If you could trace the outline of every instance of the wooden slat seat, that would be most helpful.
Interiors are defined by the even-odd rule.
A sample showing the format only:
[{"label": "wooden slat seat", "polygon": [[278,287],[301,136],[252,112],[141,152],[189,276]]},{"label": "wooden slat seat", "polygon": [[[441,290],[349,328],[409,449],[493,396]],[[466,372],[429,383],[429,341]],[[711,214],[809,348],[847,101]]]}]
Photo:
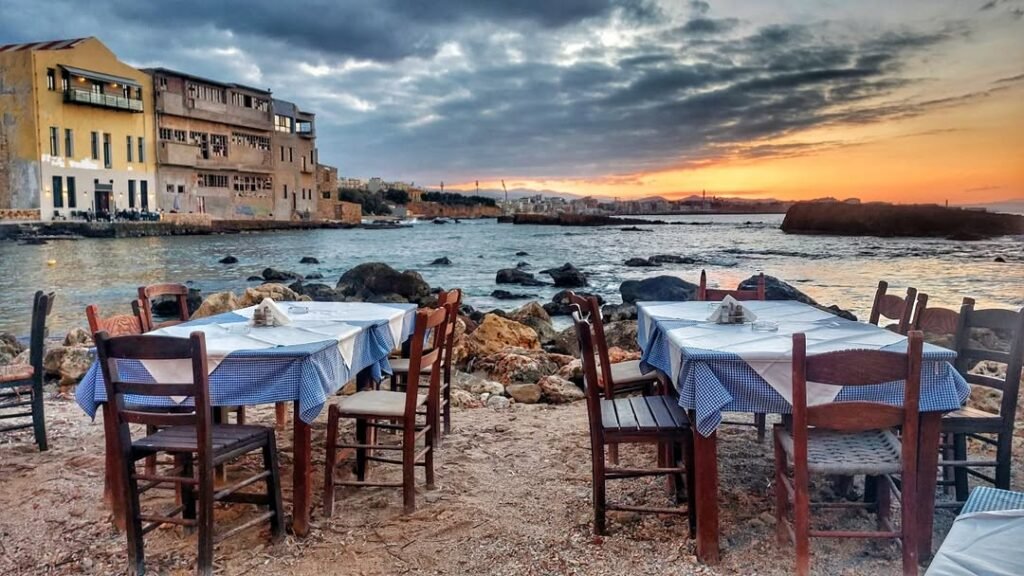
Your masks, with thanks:
[{"label": "wooden slat seat", "polygon": [[689,434],[689,420],[684,409],[667,396],[638,396],[634,397],[601,400],[602,423],[607,439],[611,440],[616,433],[629,434],[648,433],[659,435],[676,432]]},{"label": "wooden slat seat", "polygon": [[1002,422],[1000,415],[987,412],[977,408],[969,406],[964,406],[957,410],[944,415],[943,424],[944,429],[953,428],[962,423],[968,423],[971,427],[971,431],[979,431],[976,427],[991,425],[996,431],[1001,426]]},{"label": "wooden slat seat", "polygon": [[[902,464],[900,439],[888,430],[876,430],[864,432],[842,432],[830,430],[808,429],[807,462],[808,471],[812,473],[843,475],[867,475],[896,474],[900,473]],[[790,463],[794,461],[794,441],[791,433],[782,428],[778,433],[780,443]]]},{"label": "wooden slat seat", "polygon": [[[132,449],[138,451],[166,452],[171,453],[193,453],[197,452],[196,426],[172,426],[158,431],[132,442]],[[211,425],[211,445],[216,461],[218,454],[232,452],[251,445],[261,445],[266,442],[266,438],[270,430],[262,426],[238,425]]]},{"label": "wooden slat seat", "polygon": [[[383,418],[396,418],[404,415],[406,400],[406,394],[402,392],[379,390],[368,390],[358,392],[352,395],[341,398],[336,404],[338,412],[342,415],[350,415],[375,416]],[[427,402],[427,395],[417,395],[416,408],[424,406]]]},{"label": "wooden slat seat", "polygon": [[652,375],[643,373],[640,368],[640,361],[638,360],[620,362],[611,364],[611,373],[613,382],[617,385],[624,385],[642,383],[650,383],[652,379]]}]

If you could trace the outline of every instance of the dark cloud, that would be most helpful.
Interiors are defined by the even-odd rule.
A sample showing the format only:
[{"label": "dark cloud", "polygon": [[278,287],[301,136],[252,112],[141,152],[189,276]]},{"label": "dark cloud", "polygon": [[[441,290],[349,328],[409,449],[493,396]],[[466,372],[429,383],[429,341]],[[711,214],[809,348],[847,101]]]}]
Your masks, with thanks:
[{"label": "dark cloud", "polygon": [[738,25],[739,20],[734,18],[717,19],[707,18],[695,18],[688,21],[680,30],[686,34],[720,34],[733,29]]}]

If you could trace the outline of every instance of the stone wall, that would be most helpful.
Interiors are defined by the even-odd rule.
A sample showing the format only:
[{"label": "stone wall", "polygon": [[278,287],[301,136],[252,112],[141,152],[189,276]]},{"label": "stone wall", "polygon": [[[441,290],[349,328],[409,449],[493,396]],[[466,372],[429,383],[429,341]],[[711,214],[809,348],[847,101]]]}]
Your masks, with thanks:
[{"label": "stone wall", "polygon": [[182,226],[189,226],[210,227],[212,223],[212,218],[210,214],[180,213],[165,213],[161,215],[161,222]]},{"label": "stone wall", "polygon": [[22,220],[29,221],[36,221],[40,220],[40,210],[36,209],[0,209],[0,221],[18,221]]},{"label": "stone wall", "polygon": [[411,202],[406,205],[407,210],[410,215],[414,214],[421,217],[433,218],[437,217],[458,218],[482,218],[497,217],[501,212],[499,208],[490,206],[475,205],[471,206],[453,205],[446,205],[434,202]]}]

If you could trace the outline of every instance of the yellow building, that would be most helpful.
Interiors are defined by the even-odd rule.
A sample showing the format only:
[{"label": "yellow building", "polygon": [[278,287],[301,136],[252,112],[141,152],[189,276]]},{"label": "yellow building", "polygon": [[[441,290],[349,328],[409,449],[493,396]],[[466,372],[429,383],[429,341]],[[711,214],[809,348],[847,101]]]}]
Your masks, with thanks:
[{"label": "yellow building", "polygon": [[156,211],[155,168],[152,80],[148,75],[121,62],[98,38],[88,38],[0,46],[0,215],[37,212],[39,220],[81,217],[83,212]]}]

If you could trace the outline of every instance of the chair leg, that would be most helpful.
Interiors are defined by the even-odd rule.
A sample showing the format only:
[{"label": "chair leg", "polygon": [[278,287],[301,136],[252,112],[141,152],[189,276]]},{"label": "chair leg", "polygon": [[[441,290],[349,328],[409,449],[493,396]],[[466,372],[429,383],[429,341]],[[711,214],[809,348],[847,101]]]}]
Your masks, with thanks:
[{"label": "chair leg", "polygon": [[605,465],[605,445],[602,443],[594,443],[592,456],[593,490],[594,532],[597,535],[604,535],[606,531],[606,488]]},{"label": "chair leg", "polygon": [[[274,515],[270,518],[271,536],[273,541],[277,541],[284,537],[285,530],[284,523],[279,470],[278,453],[274,431],[269,431],[267,444],[263,447],[264,467],[271,473],[266,482],[267,496],[270,510]],[[328,470],[328,475],[333,476],[333,467]]]},{"label": "chair leg", "polygon": [[619,459],[618,444],[609,444],[607,447],[608,460],[611,465],[617,466],[619,463]]},{"label": "chair leg", "polygon": [[775,525],[777,542],[780,546],[786,544],[788,540],[788,534],[785,528],[787,511],[789,504],[789,498],[784,483],[784,478],[786,471],[786,457],[778,437],[773,434],[775,478],[774,488],[775,494],[775,515],[776,521]]},{"label": "chair leg", "polygon": [[[941,440],[942,448],[942,461],[949,461],[954,460],[954,451],[952,445],[952,440],[951,435],[944,433]],[[943,493],[949,495],[952,491],[952,485],[954,477],[952,468],[947,466],[942,466],[942,472],[944,484],[943,487]]]},{"label": "chair leg", "polygon": [[[356,459],[355,474],[358,481],[365,481],[367,473],[367,448],[356,448]],[[363,445],[367,445],[369,436],[367,423],[365,419],[359,418],[356,421],[356,434],[357,444]]]},{"label": "chair leg", "polygon": [[236,423],[239,425],[244,425],[246,422],[246,411],[245,406],[238,406],[236,410]]},{"label": "chair leg", "polygon": [[214,470],[209,466],[209,462],[200,462],[196,466],[198,470],[198,502],[197,527],[198,551],[196,565],[196,576],[213,576],[213,545],[214,483]]},{"label": "chair leg", "polygon": [[754,413],[755,426],[757,431],[757,439],[759,443],[763,443],[766,435],[766,413]]},{"label": "chair leg", "polygon": [[275,403],[275,426],[278,431],[283,431],[287,427],[288,417],[288,407],[286,402]]},{"label": "chair leg", "polygon": [[443,414],[442,413],[443,421],[443,434],[447,435],[451,433],[451,381],[446,381],[443,391],[443,398],[444,400],[442,408]]},{"label": "chair leg", "polygon": [[34,439],[40,451],[48,451],[48,444],[46,434],[44,406],[43,399],[42,379],[41,376],[33,377],[32,400],[32,415]]},{"label": "chair leg", "polygon": [[685,466],[686,486],[685,485],[688,510],[689,535],[691,539],[696,538],[697,530],[696,479],[694,448],[694,443],[692,434],[685,437],[683,445]]},{"label": "chair leg", "polygon": [[[429,490],[436,490],[435,478],[434,459],[438,438],[433,434],[433,430],[425,436],[424,440],[428,448],[424,457],[425,459],[424,465],[426,478],[426,488]],[[415,454],[415,450],[412,452]],[[439,428],[434,430],[439,430]]]},{"label": "chair leg", "polygon": [[810,557],[809,511],[809,501],[808,484],[806,475],[795,474],[794,483],[795,500],[794,505],[794,522],[796,565],[796,573],[800,576],[805,576],[809,575]]},{"label": "chair leg", "polygon": [[[155,475],[157,468],[157,458],[156,453],[145,458],[145,473],[151,475]],[[159,431],[158,427],[151,425],[146,425],[146,431],[147,435],[151,435]]]},{"label": "chair leg", "polygon": [[325,479],[324,478],[323,495],[324,516],[329,518],[333,515],[335,488],[335,475],[337,463],[337,439],[339,414],[335,407],[331,406],[329,409],[326,444]]},{"label": "chair leg", "polygon": [[129,576],[140,576],[144,574],[144,546],[140,505],[137,481],[135,477],[135,464],[126,457],[122,457],[122,477],[124,481],[124,492],[123,496],[125,503],[126,521],[126,533],[128,548],[128,558],[129,562],[128,571]]},{"label": "chair leg", "polygon": [[409,425],[403,433],[402,458],[403,477],[402,482],[404,512],[409,515],[415,511],[415,429]]},{"label": "chair leg", "polygon": [[997,464],[995,471],[995,487],[1004,490],[1010,490],[1011,473],[1012,453],[1013,436],[1012,431],[1008,432],[1002,432],[997,435],[997,448],[996,452]]},{"label": "chair leg", "polygon": [[877,520],[877,529],[881,531],[886,529],[885,526],[889,521],[891,514],[891,488],[889,482],[883,477],[870,477],[874,481],[875,491],[875,500]]},{"label": "chair leg", "polygon": [[[965,502],[968,496],[968,475],[966,466],[956,466],[954,470],[955,494],[956,501],[961,502]],[[965,434],[953,434],[954,458],[961,461],[967,459],[967,438]]]},{"label": "chair leg", "polygon": [[[179,485],[178,488],[181,494],[182,512],[182,518],[193,520],[197,519],[196,498],[196,493],[193,485]],[[194,478],[195,471],[191,455],[181,456],[182,476],[187,477]],[[195,527],[187,527],[186,532],[191,533],[195,532]]]}]

